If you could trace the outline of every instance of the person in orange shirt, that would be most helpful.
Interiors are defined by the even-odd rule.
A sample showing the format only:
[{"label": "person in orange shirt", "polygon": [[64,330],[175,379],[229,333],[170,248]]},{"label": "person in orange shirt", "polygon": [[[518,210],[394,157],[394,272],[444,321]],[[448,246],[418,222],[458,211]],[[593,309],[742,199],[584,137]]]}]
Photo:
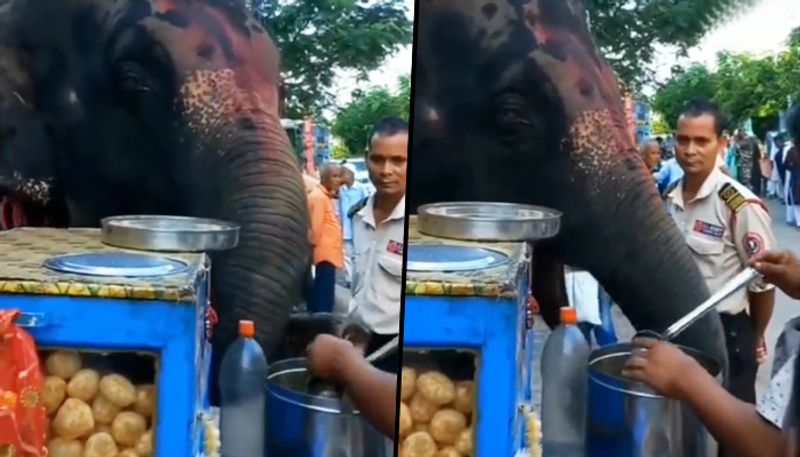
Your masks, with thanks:
[{"label": "person in orange shirt", "polygon": [[320,175],[320,184],[308,194],[308,203],[310,218],[310,227],[309,236],[313,251],[313,262],[315,266],[315,273],[310,302],[307,309],[311,312],[324,312],[329,313],[333,311],[336,279],[336,270],[344,267],[343,238],[341,226],[333,204],[333,199],[337,198],[339,189],[342,183],[341,178],[341,169],[339,165],[329,163],[323,166]]}]

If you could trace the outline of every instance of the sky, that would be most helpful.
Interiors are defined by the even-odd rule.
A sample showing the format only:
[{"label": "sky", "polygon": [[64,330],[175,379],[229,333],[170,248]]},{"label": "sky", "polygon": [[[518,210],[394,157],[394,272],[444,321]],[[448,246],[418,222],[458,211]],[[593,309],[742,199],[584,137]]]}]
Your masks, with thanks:
[{"label": "sky", "polygon": [[692,62],[702,63],[714,69],[716,62],[716,53],[723,50],[756,54],[773,53],[784,47],[789,33],[794,27],[800,26],[800,0],[761,0],[757,5],[742,12],[708,34],[698,46],[689,51],[689,58],[677,60],[672,53],[665,51],[660,53],[656,69],[658,79],[663,81],[669,76],[671,66],[676,63],[685,64]]},{"label": "sky", "polygon": [[[370,73],[366,82],[359,82],[354,72],[340,72],[335,83],[335,93],[338,93],[337,102],[338,106],[343,107],[351,100],[350,93],[357,88],[363,89],[368,87],[377,86],[382,86],[394,90],[397,86],[398,79],[402,76],[411,73],[412,57],[412,47],[409,45],[403,47],[397,52],[389,56],[379,69]],[[414,6],[414,0],[403,0],[406,7],[409,18],[413,20]]]},{"label": "sky", "polygon": [[[789,32],[795,27],[800,26],[800,0],[761,0],[757,5],[740,13],[708,34],[697,47],[690,50],[687,58],[677,59],[673,52],[667,49],[660,50],[655,67],[658,79],[662,81],[669,77],[671,67],[677,63],[686,65],[692,62],[699,62],[714,68],[716,61],[716,53],[723,50],[738,52],[749,52],[754,54],[773,53],[783,48]],[[411,72],[412,50],[410,44],[388,57],[380,69],[370,73],[367,82],[358,82],[355,73],[340,72],[335,83],[338,105],[345,106],[351,99],[350,94],[354,89],[381,86],[394,89],[400,76]],[[409,16],[413,21],[414,0],[404,0]]]}]

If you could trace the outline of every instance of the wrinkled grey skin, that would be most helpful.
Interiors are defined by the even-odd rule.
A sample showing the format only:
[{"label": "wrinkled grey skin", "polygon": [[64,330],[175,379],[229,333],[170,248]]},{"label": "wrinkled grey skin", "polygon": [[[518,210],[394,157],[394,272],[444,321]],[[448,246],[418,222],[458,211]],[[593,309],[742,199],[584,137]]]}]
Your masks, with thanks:
[{"label": "wrinkled grey skin", "polygon": [[[611,68],[600,56],[587,29],[583,4],[577,0],[423,0],[420,4],[415,58],[414,109],[409,196],[412,209],[427,202],[470,200],[515,202],[548,206],[563,211],[562,230],[557,238],[536,245],[533,290],[549,326],[558,323],[558,308],[566,303],[563,276],[563,264],[587,269],[599,280],[637,329],[662,330],[707,298],[710,293],[678,230],[669,217],[627,131],[620,92]],[[679,342],[703,351],[727,364],[720,318],[713,313],[680,336]]]},{"label": "wrinkled grey skin", "polygon": [[229,0],[168,1],[164,0],[28,0],[16,2],[0,16],[0,23],[13,16],[0,35],[8,60],[0,62],[0,144],[0,191],[39,208],[63,199],[72,226],[97,226],[102,217],[123,214],[165,214],[213,217],[242,224],[239,248],[213,257],[212,294],[220,320],[214,341],[214,373],[225,348],[236,337],[238,319],[255,320],[257,338],[269,356],[278,348],[292,307],[300,302],[300,291],[309,253],[307,207],[299,165],[280,122],[278,110],[279,55],[266,31],[245,13],[243,4]]}]

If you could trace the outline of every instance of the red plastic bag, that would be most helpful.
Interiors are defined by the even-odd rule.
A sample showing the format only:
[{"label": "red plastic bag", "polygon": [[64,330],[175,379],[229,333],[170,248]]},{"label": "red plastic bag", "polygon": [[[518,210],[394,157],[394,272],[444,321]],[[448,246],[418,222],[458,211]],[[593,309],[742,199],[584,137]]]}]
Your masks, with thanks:
[{"label": "red plastic bag", "polygon": [[30,334],[15,325],[14,321],[20,313],[16,310],[0,310],[0,455],[19,457],[43,457],[47,455],[45,444],[47,431],[46,412],[41,402],[41,395],[43,384],[43,377],[35,343]]}]

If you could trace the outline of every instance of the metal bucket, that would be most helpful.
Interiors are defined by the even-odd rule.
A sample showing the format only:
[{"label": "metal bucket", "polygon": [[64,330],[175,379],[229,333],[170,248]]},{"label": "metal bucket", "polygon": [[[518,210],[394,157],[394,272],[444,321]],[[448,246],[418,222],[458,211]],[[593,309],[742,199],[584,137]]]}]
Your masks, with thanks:
[{"label": "metal bucket", "polygon": [[390,457],[393,453],[393,443],[369,424],[356,412],[351,412],[350,408],[341,399],[310,395],[305,392],[308,382],[306,358],[293,358],[274,363],[269,366],[267,384],[266,457]]},{"label": "metal bucket", "polygon": [[[592,352],[589,363],[589,372],[586,450],[589,457],[717,457],[717,443],[697,418],[689,406],[678,401],[665,398],[656,394],[645,385],[622,378],[621,371],[631,352],[631,345],[627,343],[604,347]],[[680,347],[720,381],[720,365],[711,358],[691,348]]]}]

